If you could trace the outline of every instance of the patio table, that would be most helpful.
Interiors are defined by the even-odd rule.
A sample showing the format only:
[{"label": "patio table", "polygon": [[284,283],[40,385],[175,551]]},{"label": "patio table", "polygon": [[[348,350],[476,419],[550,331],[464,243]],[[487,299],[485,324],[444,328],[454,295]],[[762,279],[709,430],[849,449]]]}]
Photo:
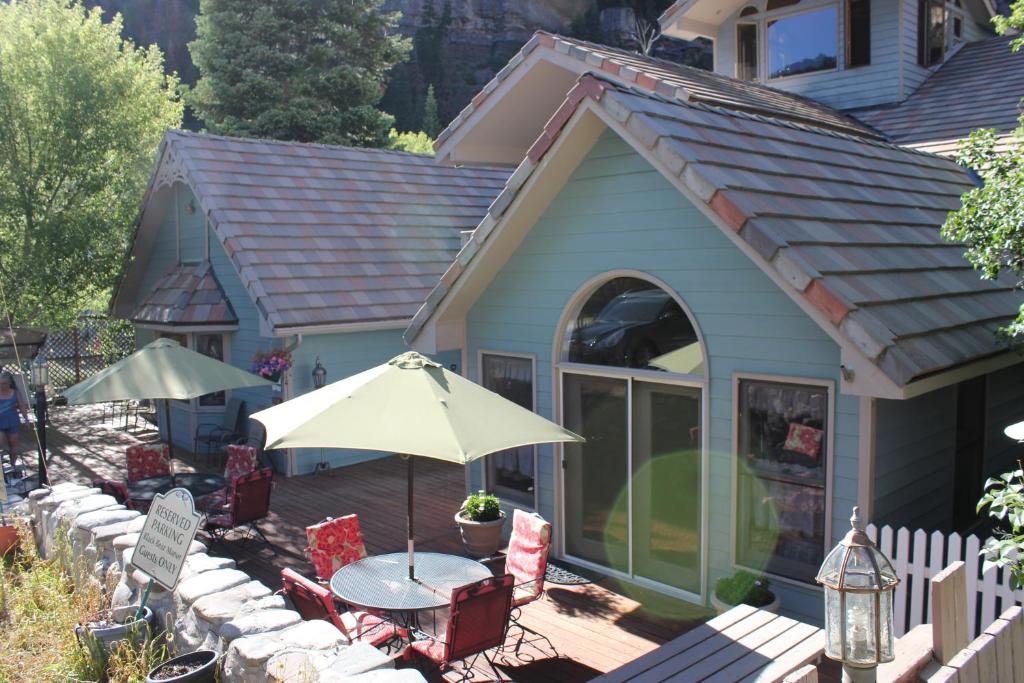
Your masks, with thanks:
[{"label": "patio table", "polygon": [[337,570],[330,580],[331,591],[343,602],[364,609],[391,613],[402,627],[418,627],[417,613],[448,607],[453,589],[489,577],[493,574],[486,566],[472,559],[460,556],[428,552],[416,552],[416,580],[408,579],[408,557],[406,553],[394,553],[372,556],[351,563]]},{"label": "patio table", "polygon": [[787,675],[806,664],[817,661],[824,653],[825,635],[822,629],[782,616],[741,604],[650,652],[596,679],[603,683],[634,681],[644,683],[667,680],[712,683],[778,683]]},{"label": "patio table", "polygon": [[195,500],[226,487],[226,480],[222,475],[198,473],[181,473],[183,474],[156,476],[141,479],[127,483],[129,497],[135,502],[151,502],[157,494],[166,493],[173,488],[183,488],[189,491]]}]

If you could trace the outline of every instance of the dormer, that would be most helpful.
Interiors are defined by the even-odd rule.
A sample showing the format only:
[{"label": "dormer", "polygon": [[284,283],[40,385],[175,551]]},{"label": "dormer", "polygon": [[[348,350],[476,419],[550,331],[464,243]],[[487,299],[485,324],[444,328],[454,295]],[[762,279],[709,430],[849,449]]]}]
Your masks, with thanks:
[{"label": "dormer", "polygon": [[714,42],[714,70],[719,73],[807,96],[841,109],[869,107],[899,102],[909,96],[929,75],[964,44],[991,36],[989,21],[995,10],[988,0],[681,0],[670,7],[661,18],[664,34],[685,39],[704,37]]}]

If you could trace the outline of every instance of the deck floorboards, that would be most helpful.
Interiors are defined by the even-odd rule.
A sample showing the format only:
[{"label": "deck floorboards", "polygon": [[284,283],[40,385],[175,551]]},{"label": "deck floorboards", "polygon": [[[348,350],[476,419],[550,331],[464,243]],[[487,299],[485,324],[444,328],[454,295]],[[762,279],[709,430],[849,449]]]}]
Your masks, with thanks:
[{"label": "deck floorboards", "polygon": [[[475,668],[475,679],[554,683],[585,681],[638,657],[704,621],[710,614],[703,608],[605,578],[594,583],[572,586],[548,584],[545,598],[523,609],[523,624],[546,636],[550,642],[524,645],[518,656],[500,656],[497,674],[480,658]],[[231,554],[243,570],[274,589],[280,585],[279,571],[286,566],[310,576],[312,569],[304,554],[304,527],[326,517],[358,513],[369,553],[397,552],[405,549],[406,467],[397,457],[388,457],[318,475],[275,479],[270,517],[260,526],[277,550],[277,556],[255,542],[233,539],[213,552]],[[134,442],[155,440],[156,434],[141,420],[127,430],[102,419],[99,407],[53,408],[49,433],[51,482],[122,476],[125,448]],[[463,551],[453,516],[465,494],[463,467],[422,458],[415,463],[415,528],[418,549],[459,554]],[[178,471],[213,469],[208,465],[180,452],[174,464]],[[34,463],[34,440],[27,430],[22,437],[30,468]],[[458,681],[458,676],[450,674],[444,678]]]}]

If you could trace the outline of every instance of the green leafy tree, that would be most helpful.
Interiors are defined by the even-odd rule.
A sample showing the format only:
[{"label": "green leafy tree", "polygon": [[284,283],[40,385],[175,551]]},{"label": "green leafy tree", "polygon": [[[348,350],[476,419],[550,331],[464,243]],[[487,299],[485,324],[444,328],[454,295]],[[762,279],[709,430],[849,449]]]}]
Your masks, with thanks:
[{"label": "green leafy tree", "polygon": [[399,132],[395,129],[390,129],[388,136],[387,149],[398,151],[402,151],[433,156],[434,155],[433,140],[426,132]]},{"label": "green leafy tree", "polygon": [[17,0],[0,4],[0,280],[14,323],[53,323],[71,321],[84,305],[109,289],[124,260],[130,232],[159,140],[166,128],[180,126],[182,112],[176,77],[164,75],[162,55],[155,46],[143,50],[122,39],[120,16],[105,24],[98,9],[88,10],[77,0]]},{"label": "green leafy tree", "polygon": [[432,138],[436,138],[442,128],[438,112],[438,107],[433,85],[429,85],[425,96],[424,105],[423,118],[421,127],[426,134]]},{"label": "green leafy tree", "polygon": [[[993,129],[974,131],[957,155],[958,163],[974,170],[982,182],[979,186],[964,195],[960,208],[949,215],[941,233],[946,239],[963,242],[967,246],[966,257],[988,279],[994,278],[1007,269],[1018,275],[1024,274],[1024,114],[1017,129],[1008,139],[1002,139]],[[1024,0],[1019,0],[1013,4],[1010,17],[998,17],[995,23],[1001,32],[1024,29]],[[1024,305],[1015,319],[1003,332],[1013,340],[1024,340]],[[1018,38],[1012,48],[1019,51],[1024,44]]]},{"label": "green leafy tree", "polygon": [[383,93],[387,71],[407,56],[409,42],[393,34],[399,14],[382,12],[382,0],[202,0],[197,20],[197,38],[189,47],[201,75],[189,101],[212,132],[232,135],[362,146],[384,146],[393,118],[376,107]]}]

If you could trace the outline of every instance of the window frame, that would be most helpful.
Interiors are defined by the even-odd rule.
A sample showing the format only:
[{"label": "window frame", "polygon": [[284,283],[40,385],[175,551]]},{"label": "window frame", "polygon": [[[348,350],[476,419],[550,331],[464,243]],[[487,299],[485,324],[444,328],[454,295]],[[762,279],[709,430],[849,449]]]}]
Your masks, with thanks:
[{"label": "window frame", "polygon": [[[944,63],[949,55],[950,47],[948,43],[949,21],[950,14],[949,8],[952,3],[947,0],[917,0],[917,63],[919,67],[930,70],[938,67]],[[933,5],[941,6],[943,10],[942,31],[943,44],[940,58],[933,62],[929,62],[926,58],[927,52],[929,52],[927,38],[928,34],[927,27],[927,17],[928,11]]]},{"label": "window frame", "polygon": [[[487,455],[483,460],[482,475],[482,482],[484,489],[495,493],[508,505],[528,511],[537,511],[539,507],[539,489],[538,485],[539,457],[539,451],[537,445],[532,445],[534,478],[532,506],[527,507],[520,501],[510,498],[504,497],[501,492],[492,490],[494,486],[491,480],[492,454]],[[537,354],[518,352],[504,351],[487,348],[478,348],[477,353],[477,375],[481,386],[484,386],[483,360],[486,355],[530,360],[531,366],[531,405],[530,410],[536,413],[537,409]]]},{"label": "window frame", "polygon": [[[765,0],[757,0],[757,2],[748,2],[734,13],[735,37],[733,48],[734,76],[741,80],[739,74],[739,44],[738,37],[740,24],[755,25],[757,33],[757,45],[758,73],[755,82],[766,84],[785,80],[837,72],[846,69],[846,54],[845,17],[847,2],[843,0],[805,0],[794,5],[769,11],[765,9],[766,4]],[[835,66],[831,68],[771,78],[769,70],[768,21],[781,19],[822,10],[832,7],[836,12],[835,31]],[[759,8],[759,13],[741,17],[738,13],[751,6]]]},{"label": "window frame", "polygon": [[[151,327],[139,326],[145,329],[149,329],[155,332],[157,338],[176,337],[184,337],[186,342],[185,348],[200,353],[196,348],[197,336],[220,335],[222,342],[223,362],[231,364],[231,356],[230,336],[234,330],[215,329],[207,330],[200,330],[192,328],[187,331],[177,331],[163,327]],[[224,405],[200,405],[199,397],[192,399],[172,399],[176,404],[185,408],[190,412],[197,414],[223,412],[231,398],[232,390],[224,390]]]},{"label": "window frame", "polygon": [[835,427],[836,417],[836,381],[812,377],[745,372],[733,372],[732,377],[732,419],[731,490],[730,563],[734,569],[742,569],[766,576],[773,581],[821,591],[821,587],[813,581],[805,582],[741,564],[737,559],[736,546],[739,534],[740,490],[739,482],[740,388],[741,381],[767,382],[819,388],[824,388],[827,393],[825,456],[824,489],[825,505],[823,515],[825,525],[822,552],[824,558],[832,547],[833,522],[832,518],[833,496]]},{"label": "window frame", "polygon": [[852,34],[852,7],[855,0],[845,0],[844,4],[843,25],[844,55],[843,70],[858,69],[871,66],[873,49],[872,32],[871,0],[861,0],[866,3],[867,11],[867,62],[860,64],[852,64],[853,47]]}]

